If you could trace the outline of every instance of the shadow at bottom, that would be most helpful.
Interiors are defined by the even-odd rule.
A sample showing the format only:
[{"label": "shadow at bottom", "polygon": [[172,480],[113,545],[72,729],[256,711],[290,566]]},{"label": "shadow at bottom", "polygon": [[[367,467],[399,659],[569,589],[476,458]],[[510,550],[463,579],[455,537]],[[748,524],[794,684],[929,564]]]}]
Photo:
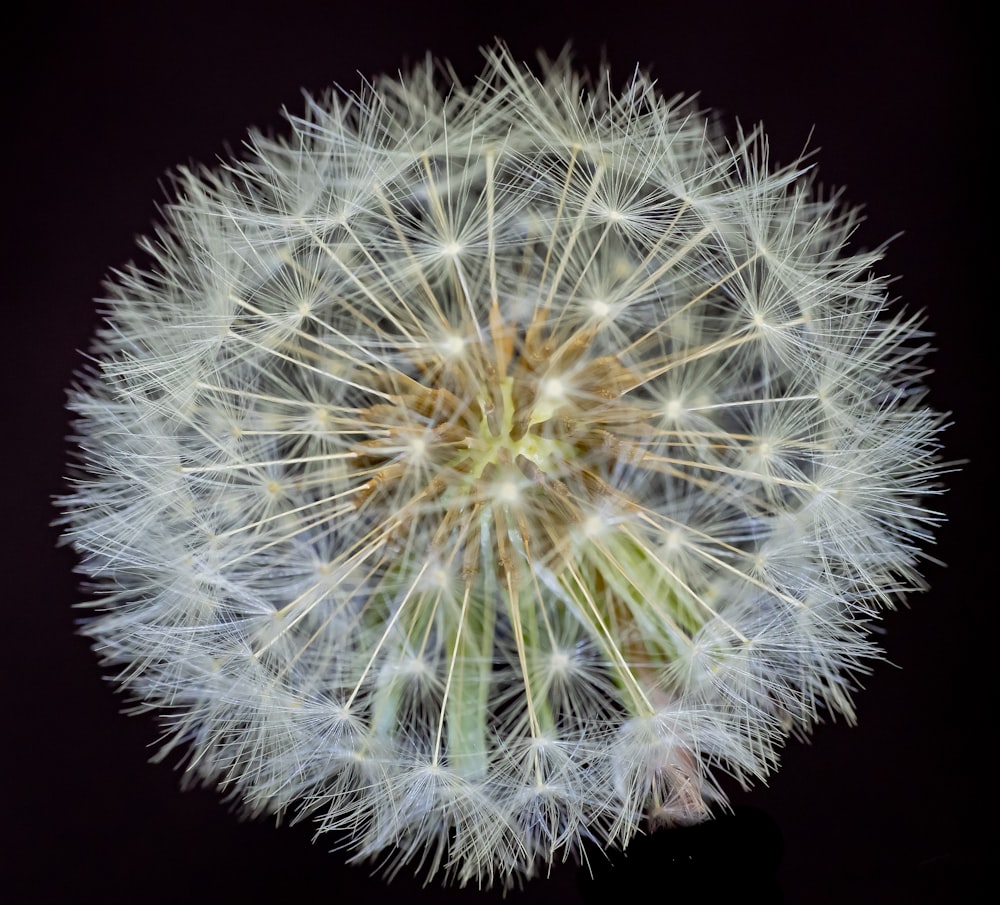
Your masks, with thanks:
[{"label": "shadow at bottom", "polygon": [[737,807],[734,812],[694,826],[668,828],[635,838],[625,851],[588,851],[589,864],[579,870],[579,886],[583,903],[613,904],[623,896],[640,895],[645,901],[652,892],[659,901],[681,901],[678,897],[686,894],[697,895],[699,903],[750,900],[756,903],[784,903],[778,880],[778,868],[782,857],[783,843],[780,827],[768,816],[755,808]]}]

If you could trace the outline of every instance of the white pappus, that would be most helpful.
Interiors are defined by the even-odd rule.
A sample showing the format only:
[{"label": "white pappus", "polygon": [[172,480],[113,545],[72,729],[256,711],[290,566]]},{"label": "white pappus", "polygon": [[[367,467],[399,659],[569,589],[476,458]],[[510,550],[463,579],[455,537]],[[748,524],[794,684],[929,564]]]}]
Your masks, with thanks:
[{"label": "white pappus", "polygon": [[730,142],[689,99],[665,99],[639,71],[619,95],[605,72],[591,84],[562,56],[534,75],[497,44],[472,88],[429,61],[406,77],[310,100],[285,137],[252,136],[248,156],[212,171],[180,171],[162,225],[141,246],[147,262],[115,274],[91,365],[71,391],[77,444],[61,518],[95,594],[83,631],[132,698],[159,714],[168,735],[163,751],[184,750],[188,776],[229,791],[248,811],[306,817],[345,835],[356,854],[477,886],[509,885],[579,851],[584,840],[621,847],[643,826],[702,820],[723,797],[721,774],[747,785],[774,770],[781,743],[829,712],[852,716],[852,680],[876,654],[868,623],[922,582],[917,568],[938,516],[923,503],[938,490],[940,417],[924,405],[922,319],[891,306],[873,253],[846,251],[857,215],[816,191],[805,161],[771,169],[762,132],[739,132]]}]

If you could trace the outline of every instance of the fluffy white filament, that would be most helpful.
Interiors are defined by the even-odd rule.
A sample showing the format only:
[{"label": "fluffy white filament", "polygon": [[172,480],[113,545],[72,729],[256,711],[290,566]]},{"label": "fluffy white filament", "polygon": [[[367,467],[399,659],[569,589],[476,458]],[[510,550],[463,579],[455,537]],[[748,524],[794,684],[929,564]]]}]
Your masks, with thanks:
[{"label": "fluffy white filament", "polygon": [[507,884],[578,851],[583,839],[623,846],[643,823],[701,820],[721,797],[720,771],[745,784],[773,770],[781,741],[830,710],[851,717],[851,679],[875,653],[865,625],[921,580],[915,569],[936,517],[920,501],[935,491],[938,418],[923,405],[920,320],[889,307],[871,255],[844,252],[856,218],[813,190],[802,161],[771,172],[764,137],[756,131],[727,143],[689,100],[663,100],[641,73],[617,96],[602,78],[592,91],[561,58],[536,78],[497,47],[475,87],[440,83],[431,64],[353,95],[310,100],[286,138],[253,137],[249,156],[213,172],[181,172],[162,228],[142,246],[149,265],[117,274],[91,369],[71,394],[79,444],[71,492],[62,500],[67,534],[99,594],[83,630],[132,695],[159,715],[193,776],[231,791],[250,812],[290,812],[346,834],[356,853],[482,885]]}]

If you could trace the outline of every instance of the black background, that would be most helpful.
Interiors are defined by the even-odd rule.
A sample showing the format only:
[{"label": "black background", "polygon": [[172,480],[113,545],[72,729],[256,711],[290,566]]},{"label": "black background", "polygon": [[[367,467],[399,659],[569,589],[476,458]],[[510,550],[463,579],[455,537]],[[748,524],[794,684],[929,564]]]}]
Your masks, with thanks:
[{"label": "black background", "polygon": [[987,389],[995,358],[996,256],[983,234],[994,233],[994,165],[982,138],[996,103],[982,100],[981,24],[955,3],[550,3],[247,3],[42,5],[7,22],[3,191],[2,467],[5,579],[0,605],[3,720],[2,745],[3,882],[17,902],[259,902],[499,902],[499,895],[423,887],[403,875],[390,885],[311,842],[309,828],[238,822],[209,790],[181,793],[172,767],[146,763],[157,731],[151,719],[128,718],[73,624],[79,599],[71,551],[56,548],[49,497],[60,490],[65,454],[64,390],[96,323],[94,298],[107,271],[132,257],[134,237],[154,220],[163,174],[181,162],[208,162],[238,146],[248,126],[280,127],[279,108],[301,109],[301,88],[317,92],[333,82],[356,88],[360,76],[393,70],[430,52],[450,59],[466,80],[480,71],[478,47],[501,35],[520,59],[532,61],[537,47],[554,53],[572,39],[580,66],[593,68],[604,54],[622,84],[636,62],[652,68],[666,94],[695,92],[731,124],[764,121],[775,161],[789,162],[807,145],[817,147],[821,176],[868,212],[856,244],[871,247],[896,234],[883,265],[906,304],[926,310],[937,338],[931,402],[956,421],[946,436],[948,458],[969,459],[941,503],[950,519],[932,552],[949,566],[926,566],[932,589],[883,621],[889,663],[877,664],[858,700],[860,726],[822,725],[809,745],[792,743],[769,786],[733,795],[736,815],[693,830],[659,834],[636,845],[625,863],[591,883],[571,864],[507,897],[510,903],[610,901],[635,894],[642,901],[757,901],[798,903],[973,902],[986,864],[979,819],[991,820],[994,647],[986,622],[995,494],[988,435],[998,407]]}]

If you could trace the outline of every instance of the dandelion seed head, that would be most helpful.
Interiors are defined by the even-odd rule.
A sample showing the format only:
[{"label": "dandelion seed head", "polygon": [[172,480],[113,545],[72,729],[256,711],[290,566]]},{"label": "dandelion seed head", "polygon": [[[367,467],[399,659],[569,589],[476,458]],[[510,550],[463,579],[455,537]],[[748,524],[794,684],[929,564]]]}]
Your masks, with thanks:
[{"label": "dandelion seed head", "polygon": [[62,522],[98,594],[84,630],[129,693],[164,716],[167,751],[186,748],[191,777],[228,788],[250,813],[300,814],[346,836],[356,856],[472,884],[509,886],[580,850],[584,838],[621,846],[643,827],[702,820],[725,801],[721,774],[749,784],[774,770],[782,743],[831,713],[853,718],[853,678],[877,652],[866,628],[881,610],[923,584],[918,564],[939,517],[924,501],[937,492],[939,417],[923,405],[921,319],[893,309],[873,268],[879,256],[845,251],[856,217],[815,192],[803,162],[771,169],[760,129],[725,139],[689,99],[662,97],[641,72],[616,96],[605,72],[594,86],[560,57],[535,76],[496,45],[481,79],[465,88],[426,64],[404,80],[378,79],[358,94],[310,98],[285,137],[252,136],[249,155],[215,171],[182,171],[162,229],[141,244],[148,263],[121,271],[109,287],[108,322],[71,398],[80,443]]}]

